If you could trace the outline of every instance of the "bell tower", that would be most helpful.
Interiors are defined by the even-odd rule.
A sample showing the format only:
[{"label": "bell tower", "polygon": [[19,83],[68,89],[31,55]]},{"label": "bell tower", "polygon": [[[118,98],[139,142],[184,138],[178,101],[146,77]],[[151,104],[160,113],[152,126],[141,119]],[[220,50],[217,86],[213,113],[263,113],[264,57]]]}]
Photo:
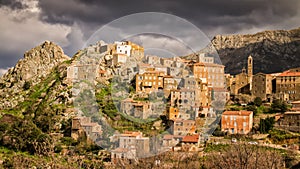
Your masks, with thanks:
[{"label": "bell tower", "polygon": [[252,89],[252,83],[253,69],[253,59],[251,55],[249,55],[248,60],[248,81],[250,85],[250,92]]}]

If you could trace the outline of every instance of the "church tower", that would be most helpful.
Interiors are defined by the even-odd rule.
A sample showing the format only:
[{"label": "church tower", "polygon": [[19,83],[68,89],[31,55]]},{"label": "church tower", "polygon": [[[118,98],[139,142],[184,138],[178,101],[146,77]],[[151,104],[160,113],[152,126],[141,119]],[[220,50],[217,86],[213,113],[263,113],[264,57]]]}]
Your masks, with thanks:
[{"label": "church tower", "polygon": [[251,55],[249,55],[248,60],[248,81],[250,85],[250,92],[252,89],[252,83],[253,69],[253,59]]}]

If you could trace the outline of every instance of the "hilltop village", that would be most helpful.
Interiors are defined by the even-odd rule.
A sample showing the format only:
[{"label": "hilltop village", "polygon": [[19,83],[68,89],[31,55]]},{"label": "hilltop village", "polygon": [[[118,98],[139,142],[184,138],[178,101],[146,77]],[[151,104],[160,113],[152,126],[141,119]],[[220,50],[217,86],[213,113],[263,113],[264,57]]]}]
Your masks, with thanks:
[{"label": "hilltop village", "polygon": [[[259,106],[263,104],[267,106],[276,101],[292,104],[292,108],[276,116],[276,122],[275,126],[296,132],[300,131],[299,117],[300,83],[300,68],[295,68],[282,72],[271,74],[258,73],[253,75],[253,65],[255,61],[252,56],[248,57],[247,69],[243,69],[240,74],[234,75],[226,74],[223,65],[216,63],[214,56],[208,53],[197,53],[197,59],[189,60],[179,57],[169,58],[149,55],[145,56],[143,47],[128,41],[109,43],[99,42],[95,45],[89,46],[85,52],[68,68],[67,77],[69,81],[79,84],[83,81],[88,81],[95,85],[99,83],[111,84],[113,98],[118,111],[122,114],[140,122],[146,122],[153,121],[155,129],[168,126],[167,130],[154,142],[151,136],[137,130],[114,133],[109,137],[111,143],[111,159],[125,158],[132,159],[148,156],[156,152],[171,150],[201,151],[201,145],[210,141],[212,132],[217,128],[221,133],[246,135],[252,132],[255,125],[255,111],[247,109],[248,105],[260,99]],[[77,115],[72,121],[72,135],[73,139],[79,139],[81,131],[85,131],[88,138],[96,142],[101,142],[104,132],[104,126],[92,120],[92,118],[84,115],[84,111],[78,108]],[[158,120],[163,116],[165,121]],[[75,96],[80,94],[74,92]]]}]

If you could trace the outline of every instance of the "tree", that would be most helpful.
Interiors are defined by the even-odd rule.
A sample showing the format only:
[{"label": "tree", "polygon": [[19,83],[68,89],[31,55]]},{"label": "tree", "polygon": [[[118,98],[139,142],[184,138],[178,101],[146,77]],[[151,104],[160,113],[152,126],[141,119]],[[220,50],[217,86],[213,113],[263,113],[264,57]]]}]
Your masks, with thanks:
[{"label": "tree", "polygon": [[257,106],[261,106],[262,104],[262,99],[260,97],[256,97],[254,100],[254,104]]},{"label": "tree", "polygon": [[286,103],[282,101],[277,99],[278,100],[274,100],[271,106],[271,108],[269,112],[270,113],[276,113],[278,112],[283,113],[287,111],[287,105]]},{"label": "tree", "polygon": [[273,129],[275,122],[275,118],[273,117],[268,117],[265,119],[260,119],[259,129],[260,133],[267,133],[271,130]]},{"label": "tree", "polygon": [[249,111],[252,111],[254,116],[257,114],[257,107],[253,105],[250,105],[245,108]]},{"label": "tree", "polygon": [[224,149],[219,152],[212,152],[208,155],[204,165],[205,168],[209,168],[214,169],[219,168],[226,169],[237,168],[241,169],[252,168],[260,169],[269,168],[284,168],[284,160],[280,153],[278,151],[274,150],[269,150],[263,147],[244,144],[234,144]]}]

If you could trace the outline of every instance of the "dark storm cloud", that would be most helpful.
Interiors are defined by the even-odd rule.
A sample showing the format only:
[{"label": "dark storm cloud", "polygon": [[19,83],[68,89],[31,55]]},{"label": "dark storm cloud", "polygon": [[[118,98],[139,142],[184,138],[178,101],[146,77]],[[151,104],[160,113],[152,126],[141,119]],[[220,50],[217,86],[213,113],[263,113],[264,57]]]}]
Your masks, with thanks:
[{"label": "dark storm cloud", "polygon": [[[0,29],[2,32],[0,35],[0,41],[4,43],[0,47],[0,70],[13,66],[26,50],[34,46],[47,39],[56,42],[64,48],[66,54],[72,56],[98,28],[110,22],[123,16],[139,12],[160,12],[172,14],[178,16],[187,20],[195,25],[211,38],[217,34],[248,33],[253,33],[269,29],[291,29],[300,26],[300,0],[274,0],[270,1],[266,0],[211,0],[207,1],[195,0],[147,0],[143,1],[139,0],[124,1],[110,0],[39,0],[37,8],[30,7],[35,0],[0,0],[0,15],[1,20]],[[195,40],[194,36],[190,36],[191,32],[183,26],[174,27],[170,27],[170,32],[178,32],[178,36],[182,37],[186,37],[187,41]],[[140,18],[139,23],[147,24],[148,20]],[[123,26],[130,29],[131,23]],[[142,37],[146,42],[150,37]],[[157,30],[154,25],[152,28]]]},{"label": "dark storm cloud", "polygon": [[15,10],[18,9],[23,9],[27,7],[27,5],[23,4],[19,1],[15,0],[0,0],[0,7],[1,7],[5,6]]},{"label": "dark storm cloud", "polygon": [[154,11],[159,12],[164,12],[176,15],[187,19],[208,33],[213,34],[212,29],[220,28],[222,32],[214,32],[217,33],[233,33],[237,32],[241,29],[245,29],[248,27],[256,27],[275,24],[279,23],[296,15],[299,9],[299,0],[293,0],[288,1],[278,0],[271,1],[265,0],[225,0],[219,0],[201,1],[197,0],[185,1],[174,1],[162,0],[142,1],[138,0],[126,1],[110,1],[88,0],[67,0],[63,1],[57,0],[40,0],[40,6],[42,9],[42,17],[45,21],[53,23],[61,22],[62,23],[71,24],[74,22],[78,22],[82,24],[91,24],[99,26],[122,16],[138,12]]}]

